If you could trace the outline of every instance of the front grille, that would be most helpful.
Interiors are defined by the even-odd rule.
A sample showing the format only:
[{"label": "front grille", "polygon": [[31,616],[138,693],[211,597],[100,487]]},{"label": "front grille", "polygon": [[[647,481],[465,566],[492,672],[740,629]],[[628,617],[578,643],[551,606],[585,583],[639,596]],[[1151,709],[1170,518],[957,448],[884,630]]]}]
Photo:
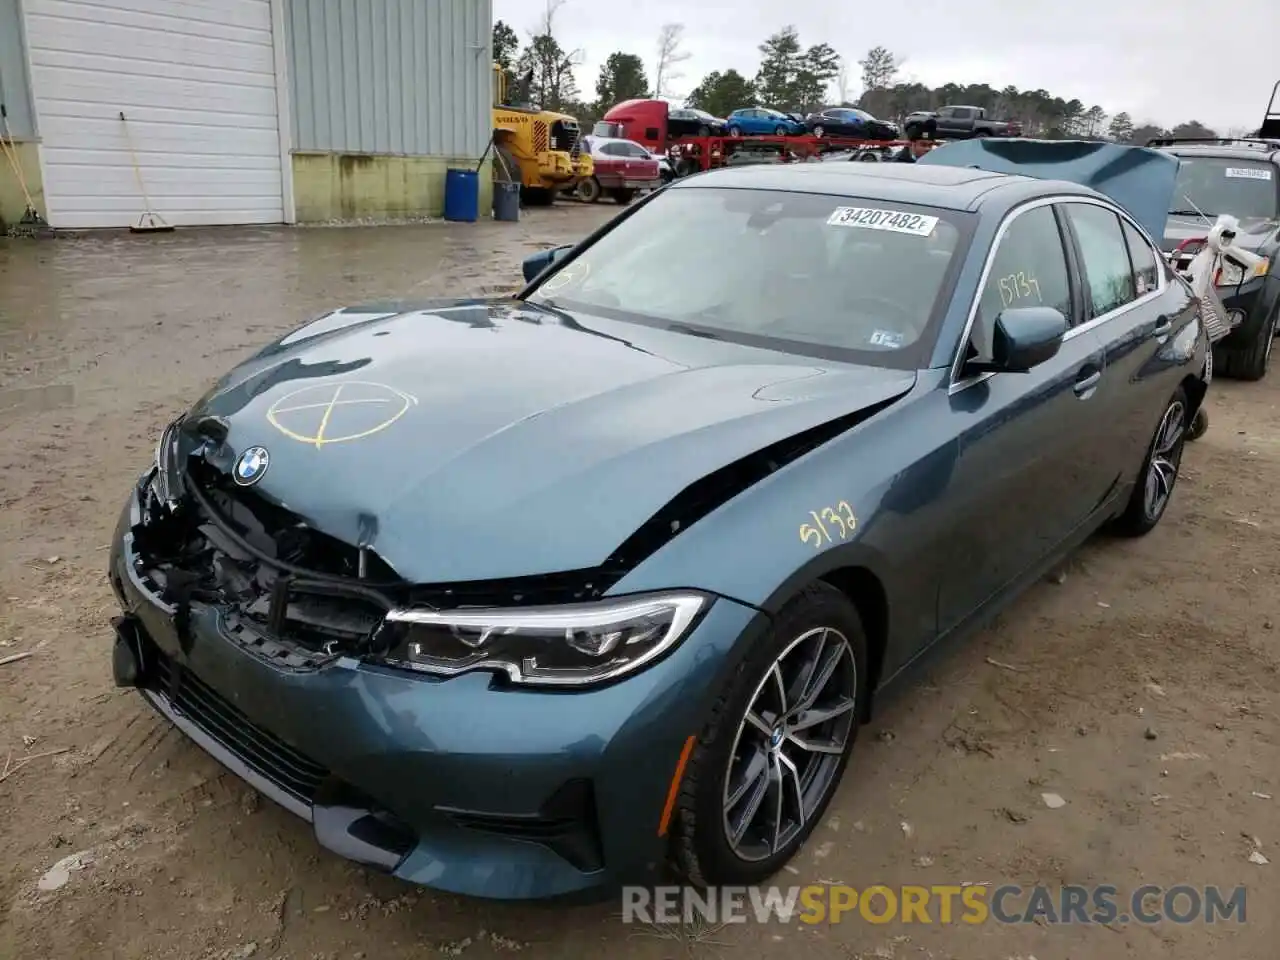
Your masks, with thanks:
[{"label": "front grille", "polygon": [[151,644],[146,652],[149,656],[147,686],[168,698],[172,707],[217,741],[248,767],[306,805],[312,805],[319,785],[329,774],[328,770],[266,730],[252,723],[246,716],[189,670],[175,663]]}]

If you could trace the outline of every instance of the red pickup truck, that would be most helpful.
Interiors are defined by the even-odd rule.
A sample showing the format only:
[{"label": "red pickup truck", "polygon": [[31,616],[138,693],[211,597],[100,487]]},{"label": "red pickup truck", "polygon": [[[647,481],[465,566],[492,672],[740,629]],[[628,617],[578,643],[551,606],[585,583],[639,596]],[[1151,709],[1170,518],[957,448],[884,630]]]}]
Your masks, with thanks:
[{"label": "red pickup truck", "polygon": [[659,161],[644,147],[630,140],[591,135],[582,138],[582,147],[590,153],[594,166],[593,176],[578,183],[577,196],[585,202],[596,202],[603,196],[608,195],[621,205],[630,202],[638,192],[656,189],[662,185]]}]

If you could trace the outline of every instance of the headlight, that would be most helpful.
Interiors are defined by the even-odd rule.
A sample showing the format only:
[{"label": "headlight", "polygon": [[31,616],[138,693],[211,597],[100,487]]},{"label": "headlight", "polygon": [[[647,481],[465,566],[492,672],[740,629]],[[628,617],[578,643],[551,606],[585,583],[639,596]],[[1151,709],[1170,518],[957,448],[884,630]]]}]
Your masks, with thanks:
[{"label": "headlight", "polygon": [[503,671],[513,682],[526,685],[581,686],[614,679],[641,669],[681,641],[711,599],[698,593],[680,592],[544,607],[437,610],[399,609],[388,613],[375,638],[375,645],[386,651],[382,662],[445,677],[478,670]]},{"label": "headlight", "polygon": [[1219,275],[1214,283],[1218,286],[1237,286],[1247,281],[1268,275],[1270,263],[1269,258],[1263,257],[1250,267],[1245,267],[1230,259],[1224,259]]}]

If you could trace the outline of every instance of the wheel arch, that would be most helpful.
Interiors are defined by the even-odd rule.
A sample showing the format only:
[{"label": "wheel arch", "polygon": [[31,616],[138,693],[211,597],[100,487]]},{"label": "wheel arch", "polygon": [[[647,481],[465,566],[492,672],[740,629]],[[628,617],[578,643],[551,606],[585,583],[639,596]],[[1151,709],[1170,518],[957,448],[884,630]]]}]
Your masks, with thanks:
[{"label": "wheel arch", "polygon": [[869,673],[867,689],[868,695],[862,706],[860,721],[864,722],[870,718],[870,708],[883,671],[889,636],[889,601],[884,585],[878,576],[868,567],[859,565],[835,568],[817,579],[839,590],[856,608],[866,636]]},{"label": "wheel arch", "polygon": [[1202,405],[1207,394],[1207,386],[1201,377],[1189,374],[1181,380],[1181,385],[1188,399],[1190,407],[1188,414],[1188,424],[1195,415]]}]

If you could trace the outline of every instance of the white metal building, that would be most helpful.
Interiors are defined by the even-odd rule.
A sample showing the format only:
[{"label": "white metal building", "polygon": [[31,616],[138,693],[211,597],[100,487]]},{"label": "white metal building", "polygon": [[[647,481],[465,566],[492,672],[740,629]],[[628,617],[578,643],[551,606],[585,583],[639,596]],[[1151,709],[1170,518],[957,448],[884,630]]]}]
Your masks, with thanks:
[{"label": "white metal building", "polygon": [[[317,156],[357,156],[361,165],[481,156],[489,134],[491,0],[151,0],[10,0],[0,4],[0,35],[13,26],[26,59],[26,91],[7,90],[15,83],[6,73],[6,97],[25,96],[40,160],[47,220],[56,228],[124,227],[137,222],[147,203],[173,226],[295,222],[300,205],[326,214],[329,193],[345,187],[328,181]],[[356,184],[342,206],[357,215],[378,214],[360,208],[370,191]],[[435,205],[433,195],[371,202],[409,207]],[[301,125],[292,104],[291,87],[302,93]],[[16,9],[18,24],[5,24],[7,8]]]}]

